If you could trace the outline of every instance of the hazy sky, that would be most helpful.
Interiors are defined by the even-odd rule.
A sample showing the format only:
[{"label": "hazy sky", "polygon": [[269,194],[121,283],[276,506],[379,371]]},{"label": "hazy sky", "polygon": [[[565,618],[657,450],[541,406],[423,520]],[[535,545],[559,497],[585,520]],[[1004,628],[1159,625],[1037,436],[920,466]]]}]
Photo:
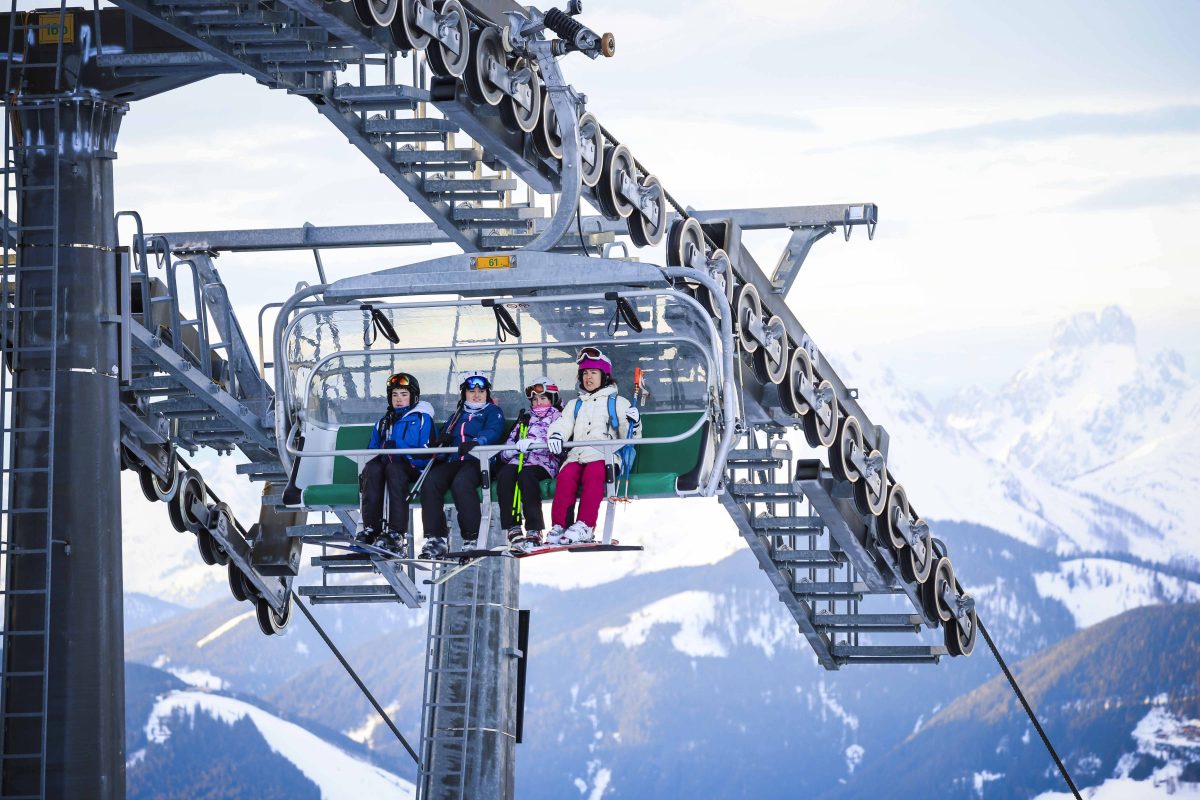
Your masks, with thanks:
[{"label": "hazy sky", "polygon": [[[576,56],[563,61],[568,79],[589,96],[589,105],[683,203],[702,208],[875,201],[881,217],[876,239],[828,237],[814,248],[789,300],[828,354],[853,349],[897,365],[913,385],[935,396],[972,380],[994,382],[1008,376],[1045,343],[1055,321],[1068,314],[1119,303],[1134,316],[1146,346],[1175,346],[1197,371],[1200,228],[1200,62],[1194,37],[1200,25],[1200,3],[960,3],[758,2],[588,0],[584,20],[617,36],[617,58],[592,62]],[[301,98],[267,90],[245,77],[221,77],[134,105],[122,129],[116,175],[118,208],[138,208],[152,231],[389,222],[421,218],[409,202]],[[296,280],[316,278],[310,254],[226,255],[218,263],[250,332],[258,305],[283,298]],[[429,250],[330,252],[325,259],[334,277],[423,259]],[[777,234],[753,243],[760,264],[772,266],[785,239]]]}]

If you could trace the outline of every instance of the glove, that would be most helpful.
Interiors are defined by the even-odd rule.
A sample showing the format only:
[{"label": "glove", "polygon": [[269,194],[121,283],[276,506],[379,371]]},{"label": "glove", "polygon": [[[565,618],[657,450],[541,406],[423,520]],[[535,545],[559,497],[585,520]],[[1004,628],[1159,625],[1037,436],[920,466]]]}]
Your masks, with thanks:
[{"label": "glove", "polygon": [[441,447],[449,447],[453,445],[453,437],[452,433],[447,431],[441,434],[437,441],[437,445]]},{"label": "glove", "polygon": [[518,415],[517,421],[519,425],[528,425],[531,420],[531,412],[527,409],[522,409]]},{"label": "glove", "polygon": [[561,454],[563,449],[563,439],[557,434],[555,434],[550,436],[547,442],[549,450],[552,454],[557,455]]},{"label": "glove", "polygon": [[458,445],[458,455],[465,455],[475,448],[479,443],[474,440],[467,440]]},{"label": "glove", "polygon": [[634,407],[630,407],[625,416],[626,420],[632,424],[636,428],[640,423],[640,413],[638,409]]},{"label": "glove", "polygon": [[517,449],[520,453],[526,453],[529,449],[529,448],[536,440],[529,438],[523,438],[516,443]]}]

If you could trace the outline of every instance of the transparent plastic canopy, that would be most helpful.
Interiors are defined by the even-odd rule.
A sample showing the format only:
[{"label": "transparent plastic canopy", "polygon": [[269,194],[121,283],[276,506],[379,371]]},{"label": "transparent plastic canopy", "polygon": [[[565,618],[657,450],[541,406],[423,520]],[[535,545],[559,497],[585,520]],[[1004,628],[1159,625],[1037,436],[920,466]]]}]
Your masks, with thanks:
[{"label": "transparent plastic canopy", "polygon": [[[708,316],[691,297],[674,290],[623,292],[643,328],[639,333],[618,316],[616,302],[601,295],[498,300],[520,330],[520,337],[501,331],[496,309],[477,300],[326,307],[312,306],[299,309],[285,331],[282,344],[288,383],[285,394],[290,413],[303,409],[308,423],[323,426],[374,423],[386,407],[385,388],[389,375],[402,371],[414,375],[421,385],[421,399],[431,402],[439,419],[455,410],[462,373],[479,370],[493,381],[495,399],[510,418],[526,405],[523,388],[544,374],[556,382],[568,403],[576,391],[576,359],[581,346],[599,346],[611,360],[621,395],[632,395],[635,368],[642,369],[647,411],[711,411],[717,388],[718,336]],[[398,336],[396,344],[388,340],[376,317],[383,316]]]}]

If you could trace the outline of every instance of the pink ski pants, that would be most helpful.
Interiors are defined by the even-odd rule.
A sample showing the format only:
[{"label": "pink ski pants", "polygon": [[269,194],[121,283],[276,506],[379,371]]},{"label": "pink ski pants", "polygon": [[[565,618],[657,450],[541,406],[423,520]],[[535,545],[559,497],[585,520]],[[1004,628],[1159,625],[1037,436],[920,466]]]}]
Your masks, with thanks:
[{"label": "pink ski pants", "polygon": [[551,521],[553,525],[566,526],[568,515],[574,504],[582,482],[582,491],[577,518],[592,528],[596,527],[600,505],[605,495],[605,463],[603,459],[584,464],[577,462],[567,462],[560,469],[557,476],[555,493],[551,510]]}]

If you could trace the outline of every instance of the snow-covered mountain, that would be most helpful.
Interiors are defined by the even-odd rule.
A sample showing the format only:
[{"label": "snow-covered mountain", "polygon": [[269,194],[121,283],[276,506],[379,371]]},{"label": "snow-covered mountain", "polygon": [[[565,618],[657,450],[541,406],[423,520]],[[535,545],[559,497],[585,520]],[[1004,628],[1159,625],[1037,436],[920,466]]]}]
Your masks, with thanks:
[{"label": "snow-covered mountain", "polygon": [[264,707],[262,703],[182,681],[143,665],[131,664],[127,666],[127,785],[130,798],[173,797],[250,797],[311,798],[318,800],[357,800],[364,797],[405,799],[415,797],[414,784],[377,763],[374,756],[337,735],[284,718]]},{"label": "snow-covered mountain", "polygon": [[946,409],[945,424],[968,439],[979,450],[1014,473],[1033,477],[1039,485],[1070,495],[1101,512],[1091,525],[1097,531],[1108,526],[1116,533],[1077,542],[1082,550],[1120,550],[1148,560],[1200,564],[1194,536],[1197,531],[1193,509],[1200,496],[1200,385],[1186,372],[1182,356],[1170,349],[1150,355],[1139,351],[1134,322],[1118,307],[1110,307],[1097,314],[1080,313],[1058,324],[1049,348],[1036,356],[996,393],[962,392]]}]

